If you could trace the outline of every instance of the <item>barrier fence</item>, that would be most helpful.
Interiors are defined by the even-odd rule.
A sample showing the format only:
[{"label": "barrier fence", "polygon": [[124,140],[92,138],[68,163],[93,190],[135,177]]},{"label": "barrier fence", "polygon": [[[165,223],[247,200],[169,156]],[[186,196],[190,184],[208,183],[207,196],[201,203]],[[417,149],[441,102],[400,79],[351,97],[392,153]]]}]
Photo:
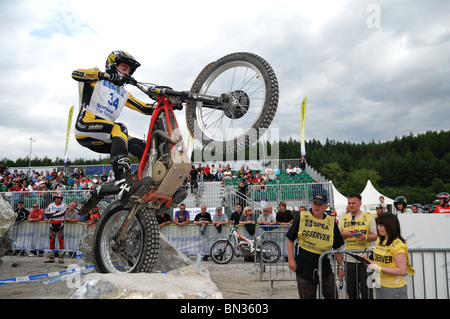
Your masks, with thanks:
[{"label": "barrier fence", "polygon": [[[45,251],[49,250],[49,225],[48,221],[34,222],[17,222],[13,225],[12,230],[8,233],[12,242],[11,250],[16,251]],[[94,231],[94,228],[90,227],[85,223],[78,223],[66,222],[64,228],[64,251],[74,252],[79,251],[79,244],[81,239],[86,235]],[[58,241],[56,239],[55,244],[59,251]]]}]

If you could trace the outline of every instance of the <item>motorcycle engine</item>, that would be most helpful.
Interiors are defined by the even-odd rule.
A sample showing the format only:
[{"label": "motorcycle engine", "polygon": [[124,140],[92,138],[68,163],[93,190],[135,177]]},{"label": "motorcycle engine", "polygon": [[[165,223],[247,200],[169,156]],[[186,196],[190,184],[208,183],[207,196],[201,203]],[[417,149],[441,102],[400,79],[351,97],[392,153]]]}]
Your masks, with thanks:
[{"label": "motorcycle engine", "polygon": [[248,243],[243,241],[241,241],[237,246],[237,247],[241,253],[245,254],[249,254],[251,253],[251,249]]}]

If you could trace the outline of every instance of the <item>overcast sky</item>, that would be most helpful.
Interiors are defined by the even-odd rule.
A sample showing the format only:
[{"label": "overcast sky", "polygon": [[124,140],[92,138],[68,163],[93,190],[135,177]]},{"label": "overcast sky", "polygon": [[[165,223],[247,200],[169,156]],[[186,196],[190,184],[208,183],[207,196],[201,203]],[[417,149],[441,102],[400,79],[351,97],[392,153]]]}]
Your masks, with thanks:
[{"label": "overcast sky", "polygon": [[[59,1],[0,1],[0,159],[26,157],[30,151],[30,137],[37,141],[32,144],[32,157],[64,158],[68,109],[73,105],[78,109],[78,83],[71,78],[72,70],[98,66],[103,70],[107,55],[113,50],[124,50],[132,54],[142,65],[133,76],[139,80],[170,86],[177,90],[188,90],[198,73],[209,63],[229,53],[241,51],[253,52],[265,58],[277,73],[280,89],[279,107],[272,127],[278,128],[280,139],[300,138],[299,120],[301,102],[304,96],[308,97],[306,116],[306,139],[364,142],[391,140],[398,136],[421,133],[430,130],[448,130],[450,126],[450,1],[362,1],[264,1],[200,1],[196,0],[136,1],[95,0]],[[143,137],[147,132],[149,117],[125,108],[120,118],[134,136]],[[68,158],[98,158],[97,154],[78,145],[72,133]],[[186,131],[184,112],[176,112],[182,133]],[[129,85],[130,92],[138,98],[146,98]]]}]

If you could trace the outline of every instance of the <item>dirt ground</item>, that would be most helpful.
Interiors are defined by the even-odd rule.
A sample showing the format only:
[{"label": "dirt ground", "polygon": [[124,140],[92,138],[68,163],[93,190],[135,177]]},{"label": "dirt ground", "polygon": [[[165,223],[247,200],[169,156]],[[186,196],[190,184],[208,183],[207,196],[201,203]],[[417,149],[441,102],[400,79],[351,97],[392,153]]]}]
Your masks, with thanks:
[{"label": "dirt ground", "polygon": [[[225,299],[294,299],[298,298],[297,286],[295,281],[278,281],[274,283],[271,293],[269,281],[260,281],[260,275],[259,270],[253,262],[244,262],[242,257],[233,260],[230,264],[224,265],[218,265],[209,259],[206,261],[201,261],[200,265],[206,268],[209,272],[210,278],[216,285],[221,292]],[[45,264],[43,257],[11,256],[2,256],[3,263],[0,266],[0,280],[12,278],[43,274],[67,270],[69,265],[78,263],[80,261],[66,256],[64,264],[55,263]],[[63,281],[49,284],[37,283],[15,283],[0,285],[0,299],[68,299],[76,290],[76,288],[69,288],[67,282]]]}]

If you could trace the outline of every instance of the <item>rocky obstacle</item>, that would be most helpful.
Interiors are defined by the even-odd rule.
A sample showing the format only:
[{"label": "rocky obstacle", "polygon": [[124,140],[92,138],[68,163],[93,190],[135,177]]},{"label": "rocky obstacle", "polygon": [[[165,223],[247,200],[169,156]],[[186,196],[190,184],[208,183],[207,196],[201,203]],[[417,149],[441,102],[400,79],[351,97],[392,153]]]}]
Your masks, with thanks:
[{"label": "rocky obstacle", "polygon": [[[159,255],[155,265],[155,273],[149,273],[100,274],[96,273],[88,274],[81,279],[81,285],[71,297],[73,299],[223,299],[222,294],[214,283],[210,280],[209,273],[206,269],[199,264],[200,259],[195,263],[170,244],[165,236],[161,234],[160,247]],[[83,261],[88,264],[93,264],[92,248],[93,242],[93,234],[85,236],[81,241],[80,250],[82,251]]]},{"label": "rocky obstacle", "polygon": [[208,271],[199,265],[191,265],[165,273],[143,273],[121,274],[100,274],[96,273],[85,276],[82,280],[82,286],[72,295],[71,299],[223,299],[222,294],[214,283],[210,280]]},{"label": "rocky obstacle", "polygon": [[5,254],[11,247],[12,240],[9,238],[7,234],[10,229],[14,223],[17,215],[11,207],[9,203],[4,200],[2,196],[0,196],[0,266],[2,263],[1,257],[5,255]]}]

